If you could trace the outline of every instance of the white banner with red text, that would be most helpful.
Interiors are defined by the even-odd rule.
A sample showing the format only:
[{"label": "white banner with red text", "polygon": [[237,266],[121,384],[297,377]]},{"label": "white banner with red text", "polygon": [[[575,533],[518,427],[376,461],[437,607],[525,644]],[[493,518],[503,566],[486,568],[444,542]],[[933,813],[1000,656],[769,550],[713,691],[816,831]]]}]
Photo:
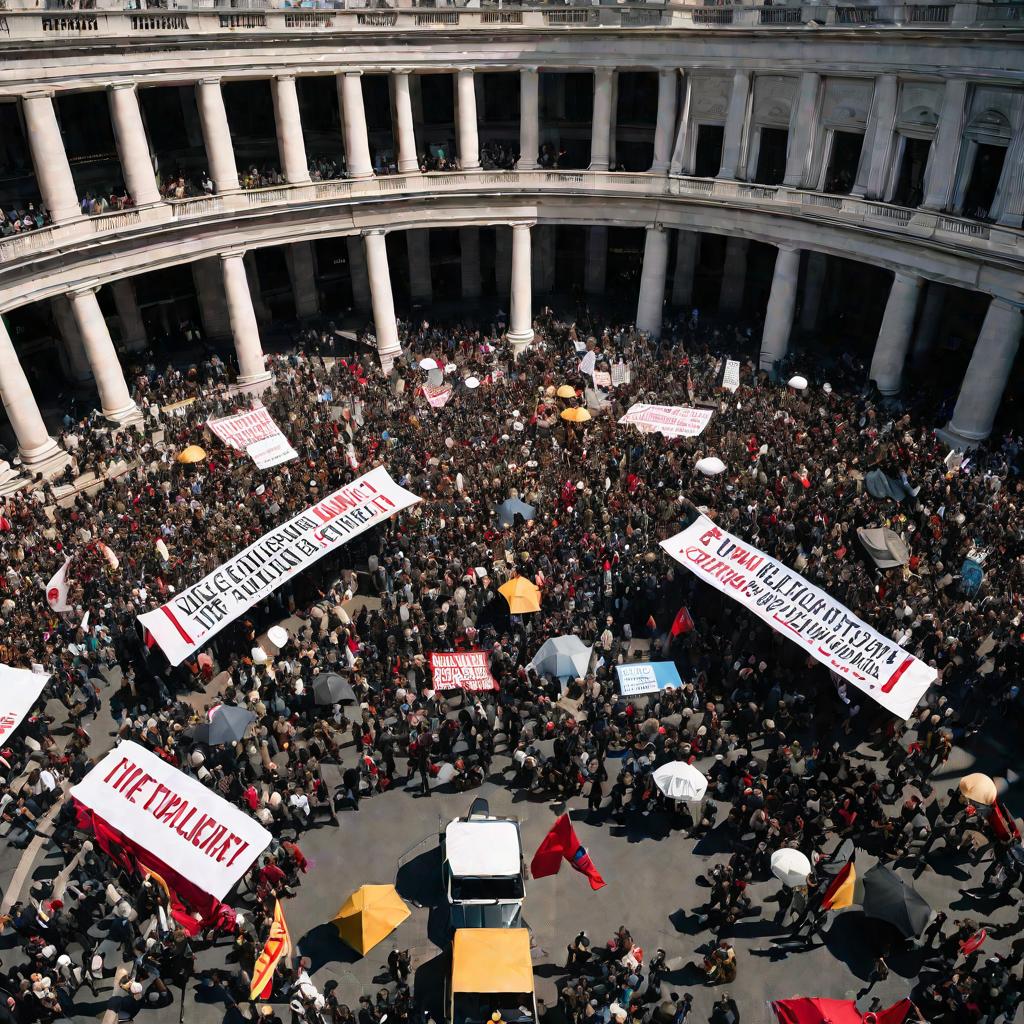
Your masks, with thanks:
[{"label": "white banner with red text", "polygon": [[700,517],[694,524],[660,544],[670,555],[701,579],[740,603],[785,637],[805,648],[813,657],[900,718],[908,719],[937,675],[935,670],[880,634],[835,599],[780,562],[719,527],[707,517]]},{"label": "white banner with red text", "polygon": [[50,676],[46,673],[0,665],[0,746],[5,744],[9,736],[19,725],[39,698]]},{"label": "white banner with red text", "polygon": [[194,585],[177,594],[159,609],[137,616],[172,664],[176,666],[230,623],[295,575],[356,537],[421,499],[394,482],[384,467],[378,467],[353,481],[268,533]]},{"label": "white banner with red text", "polygon": [[643,433],[660,432],[669,438],[698,436],[706,427],[713,414],[712,409],[683,406],[667,406],[638,403],[632,406],[618,422],[623,425],[633,425]]},{"label": "white banner with red text", "polygon": [[271,834],[249,815],[137,743],[124,741],[112,750],[70,791],[72,796],[111,827],[219,901],[223,899],[270,842]]},{"label": "white banner with red text", "polygon": [[451,397],[453,390],[452,386],[448,384],[440,385],[434,385],[426,384],[422,386],[423,394],[432,408],[441,408],[445,406]]},{"label": "white banner with red text", "polygon": [[297,457],[297,453],[266,409],[260,405],[253,409],[218,419],[209,419],[206,426],[227,445],[237,451],[245,451],[260,469],[271,468]]},{"label": "white banner with red text", "polygon": [[470,652],[430,653],[430,660],[434,691],[442,691],[461,688],[466,691],[473,692],[498,689],[498,684],[490,672],[488,652],[482,651],[468,651]]}]

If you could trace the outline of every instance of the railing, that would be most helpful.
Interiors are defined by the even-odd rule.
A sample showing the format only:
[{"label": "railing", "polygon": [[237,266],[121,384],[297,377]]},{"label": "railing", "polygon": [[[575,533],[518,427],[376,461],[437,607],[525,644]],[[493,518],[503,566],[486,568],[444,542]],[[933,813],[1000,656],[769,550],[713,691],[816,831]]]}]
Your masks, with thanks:
[{"label": "railing", "polygon": [[312,204],[388,201],[398,197],[438,197],[446,194],[478,196],[486,203],[487,194],[515,192],[527,197],[539,193],[677,200],[806,219],[856,230],[867,230],[916,241],[927,238],[983,259],[1015,257],[1024,262],[1024,232],[949,214],[910,209],[859,197],[827,194],[757,183],[661,174],[579,170],[556,171],[539,169],[466,172],[415,173],[280,186],[172,201],[141,208],[110,213],[0,239],[0,265],[74,248],[76,242],[118,236],[140,228],[152,232],[160,225],[230,218],[238,212],[262,207],[275,214]]}]

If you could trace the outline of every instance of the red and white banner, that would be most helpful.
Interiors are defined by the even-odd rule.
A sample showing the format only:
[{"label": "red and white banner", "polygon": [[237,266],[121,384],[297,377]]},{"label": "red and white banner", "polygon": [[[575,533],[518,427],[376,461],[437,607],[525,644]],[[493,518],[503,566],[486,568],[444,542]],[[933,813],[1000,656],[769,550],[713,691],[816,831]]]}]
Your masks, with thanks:
[{"label": "red and white banner", "polygon": [[916,658],[858,618],[854,613],[791,569],[718,526],[702,516],[696,522],[660,545],[674,558],[701,579],[731,597],[791,641],[798,644],[840,678],[849,682],[903,720],[909,718],[936,676],[936,670]]},{"label": "red and white banner", "polygon": [[21,669],[0,665],[0,745],[5,744],[9,736],[19,725],[39,698],[50,677],[49,673]]},{"label": "red and white banner", "polygon": [[138,847],[154,854],[160,861],[216,899],[221,900],[269,844],[272,835],[249,815],[135,742],[123,742],[106,755],[71,792],[71,796]]},{"label": "red and white banner", "polygon": [[265,408],[259,405],[251,410],[218,419],[209,419],[206,426],[227,445],[237,451],[245,451],[260,469],[270,468],[296,458],[297,454]]},{"label": "red and white banner", "polygon": [[498,689],[498,684],[491,674],[489,667],[489,654],[484,651],[469,651],[471,652],[431,653],[430,660],[434,691],[442,691],[460,688],[472,692]]},{"label": "red and white banner", "polygon": [[444,407],[449,400],[453,392],[452,386],[447,384],[443,385],[432,385],[426,384],[422,386],[423,393],[431,407],[436,409]]},{"label": "red and white banner", "polygon": [[179,664],[232,621],[304,569],[367,530],[383,522],[401,510],[418,502],[420,498],[396,484],[384,467],[377,467],[275,528],[194,585],[173,596],[170,601],[153,611],[137,616],[173,665]]},{"label": "red and white banner", "polygon": [[643,433],[660,432],[667,437],[696,437],[705,429],[713,414],[712,409],[683,406],[667,406],[639,403],[633,405],[618,422],[623,425],[633,425]]},{"label": "red and white banner", "polygon": [[53,576],[46,585],[46,595],[47,601],[52,610],[58,612],[71,611],[71,606],[68,602],[68,594],[67,569],[72,559],[69,555],[65,560],[62,566]]}]

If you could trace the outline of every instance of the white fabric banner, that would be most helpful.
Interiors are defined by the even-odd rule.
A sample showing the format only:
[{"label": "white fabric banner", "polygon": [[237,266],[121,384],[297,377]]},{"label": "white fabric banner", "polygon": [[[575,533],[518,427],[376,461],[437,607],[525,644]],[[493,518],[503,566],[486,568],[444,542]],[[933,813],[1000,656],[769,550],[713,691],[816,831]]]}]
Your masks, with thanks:
[{"label": "white fabric banner", "polygon": [[421,499],[396,484],[383,466],[375,468],[268,533],[198,582],[175,596],[161,607],[138,617],[174,666],[181,662],[240,615],[304,569],[367,530]]},{"label": "white fabric banner", "polygon": [[683,406],[667,406],[638,403],[632,406],[618,422],[623,425],[633,425],[644,433],[660,432],[667,437],[693,437],[698,435],[705,429],[713,414],[712,409]]},{"label": "white fabric banner", "polygon": [[67,570],[72,558],[68,556],[61,567],[53,576],[46,585],[46,598],[52,610],[56,612],[65,612],[71,610],[71,606],[68,602],[68,593]]},{"label": "white fabric banner", "polygon": [[700,517],[693,525],[660,544],[670,555],[701,579],[731,597],[790,640],[804,647],[813,657],[903,720],[909,719],[937,672],[870,627],[843,605],[786,566],[719,527],[706,517]]},{"label": "white fabric banner", "polygon": [[50,677],[49,673],[16,668],[0,665],[0,745],[6,743],[8,737],[19,725],[39,698],[42,691]]},{"label": "white fabric banner", "polygon": [[740,364],[738,360],[728,359],[725,364],[722,387],[730,392],[734,392],[738,389],[740,382]]},{"label": "white fabric banner", "polygon": [[453,390],[452,386],[448,384],[437,386],[426,384],[421,389],[430,406],[435,409],[444,407],[452,396]]},{"label": "white fabric banner", "polygon": [[70,791],[72,796],[132,842],[150,852],[190,882],[221,901],[271,841],[271,834],[248,814],[138,744],[126,740],[114,748]]},{"label": "white fabric banner", "polygon": [[270,468],[296,458],[297,454],[265,408],[259,405],[251,410],[218,419],[209,419],[206,426],[227,445],[237,451],[245,451],[260,469]]}]

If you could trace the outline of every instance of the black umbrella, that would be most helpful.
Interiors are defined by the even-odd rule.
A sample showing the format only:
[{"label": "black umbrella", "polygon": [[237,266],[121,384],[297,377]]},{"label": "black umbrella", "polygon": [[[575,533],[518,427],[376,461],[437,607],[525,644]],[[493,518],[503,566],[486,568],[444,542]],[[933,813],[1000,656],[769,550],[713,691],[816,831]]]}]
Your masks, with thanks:
[{"label": "black umbrella", "polygon": [[315,703],[319,705],[329,705],[348,701],[355,702],[356,696],[352,687],[340,674],[325,671],[314,678],[313,688]]},{"label": "black umbrella", "polygon": [[252,712],[244,708],[228,705],[221,705],[210,711],[208,721],[196,726],[193,735],[195,740],[213,746],[237,742],[243,739],[247,729],[257,718]]},{"label": "black umbrella", "polygon": [[863,876],[863,909],[867,917],[884,921],[892,925],[906,937],[917,937],[921,935],[932,916],[932,909],[918,892],[887,867],[876,865]]}]

